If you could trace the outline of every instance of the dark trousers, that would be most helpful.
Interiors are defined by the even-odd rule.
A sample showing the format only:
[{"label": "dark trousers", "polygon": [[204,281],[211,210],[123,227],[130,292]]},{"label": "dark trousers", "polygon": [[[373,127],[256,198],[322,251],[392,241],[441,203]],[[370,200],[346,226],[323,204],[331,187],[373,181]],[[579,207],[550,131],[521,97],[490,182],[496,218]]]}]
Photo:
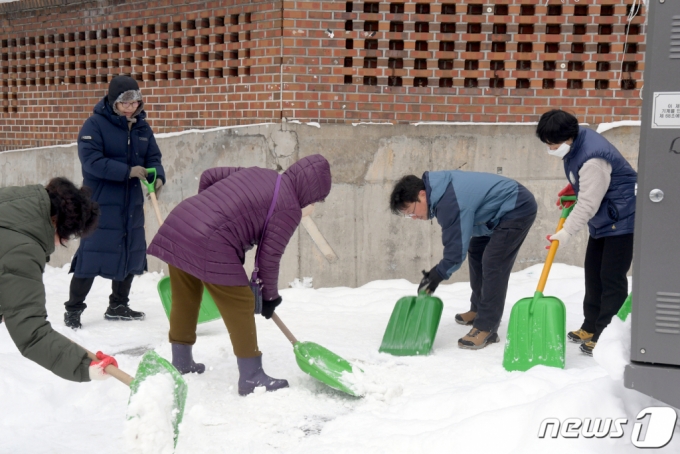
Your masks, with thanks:
[{"label": "dark trousers", "polygon": [[628,292],[628,283],[626,275],[632,263],[633,251],[633,233],[624,235],[607,237],[596,239],[590,237],[588,242],[585,259],[585,283],[586,291],[583,304],[584,320],[581,329],[594,334],[593,341],[597,342],[602,332],[617,313],[627,298]]},{"label": "dark trousers", "polygon": [[534,215],[516,219],[502,220],[494,230],[492,236],[475,237],[471,239],[468,251],[468,259],[472,292],[471,301],[471,310],[477,313],[473,327],[485,332],[494,332],[498,329],[503,313],[510,274],[519,251],[537,215]]},{"label": "dark trousers", "polygon": [[[69,300],[65,304],[66,311],[73,311],[84,310],[87,306],[84,302],[93,284],[94,278],[78,278],[74,275],[70,283]],[[128,305],[129,299],[129,295],[134,275],[130,274],[122,281],[112,280],[112,292],[109,298],[109,307],[115,307],[122,305]]]}]

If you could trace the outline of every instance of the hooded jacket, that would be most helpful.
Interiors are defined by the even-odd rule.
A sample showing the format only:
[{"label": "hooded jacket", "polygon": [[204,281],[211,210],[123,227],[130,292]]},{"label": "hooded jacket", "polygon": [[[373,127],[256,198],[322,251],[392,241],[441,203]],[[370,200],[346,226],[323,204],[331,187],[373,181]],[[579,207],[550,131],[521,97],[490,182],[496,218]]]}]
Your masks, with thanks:
[{"label": "hooded jacket", "polygon": [[157,177],[165,182],[164,170],[161,164],[161,153],[157,145],[152,131],[145,119],[146,115],[141,104],[134,121],[129,128],[127,117],[115,115],[105,96],[94,108],[94,114],[86,120],[78,136],[78,153],[82,165],[83,185],[91,188],[93,200],[99,203],[101,214],[97,230],[90,236],[82,240],[73,260],[70,271],[80,278],[101,277],[121,281],[131,274],[140,275],[147,269],[143,206],[144,198],[141,182],[137,178],[129,179],[131,167],[138,166],[157,168]]},{"label": "hooded jacket", "polygon": [[47,319],[45,290],[42,280],[45,265],[54,249],[54,238],[55,230],[50,221],[50,199],[44,187],[40,185],[0,188],[0,316],[4,317],[9,334],[22,355],[67,380],[79,382],[89,381],[89,369],[90,361],[85,350],[65,337],[53,330]]},{"label": "hooded jacket", "polygon": [[226,286],[249,286],[249,280],[243,267],[246,252],[259,244],[260,249],[258,277],[263,280],[263,299],[270,300],[278,297],[278,280],[280,260],[290,239],[301,220],[301,208],[325,199],[331,188],[331,176],[329,162],[322,155],[312,155],[299,160],[283,173],[278,197],[261,244],[262,229],[272,201],[278,173],[273,170],[255,167],[224,167],[209,169],[202,174],[198,194],[183,201],[171,212],[148,248],[148,253],[208,283]]}]

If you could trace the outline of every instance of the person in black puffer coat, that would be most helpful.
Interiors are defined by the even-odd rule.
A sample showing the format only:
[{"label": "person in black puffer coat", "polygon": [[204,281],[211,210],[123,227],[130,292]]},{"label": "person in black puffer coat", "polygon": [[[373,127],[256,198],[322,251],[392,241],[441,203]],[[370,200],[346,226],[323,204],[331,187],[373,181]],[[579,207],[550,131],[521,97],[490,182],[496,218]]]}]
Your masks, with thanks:
[{"label": "person in black puffer coat", "polygon": [[144,199],[140,179],[147,178],[146,168],[157,168],[156,194],[165,183],[165,174],[161,162],[161,153],[155,140],[153,132],[145,119],[144,103],[137,82],[129,76],[117,76],[111,80],[107,95],[94,107],[94,114],[86,120],[78,135],[78,153],[82,165],[83,185],[91,188],[93,200],[99,203],[101,215],[98,227],[94,234],[82,240],[71,264],[70,272],[74,273],[70,286],[69,300],[65,304],[66,311],[64,317],[65,324],[74,329],[81,328],[80,316],[86,307],[85,299],[90,290],[95,277],[100,276],[112,280],[112,292],[109,299],[109,306],[104,315],[108,320],[142,320],[145,313],[132,310],[128,305],[130,289],[134,275],[142,274],[147,268],[143,205]]}]

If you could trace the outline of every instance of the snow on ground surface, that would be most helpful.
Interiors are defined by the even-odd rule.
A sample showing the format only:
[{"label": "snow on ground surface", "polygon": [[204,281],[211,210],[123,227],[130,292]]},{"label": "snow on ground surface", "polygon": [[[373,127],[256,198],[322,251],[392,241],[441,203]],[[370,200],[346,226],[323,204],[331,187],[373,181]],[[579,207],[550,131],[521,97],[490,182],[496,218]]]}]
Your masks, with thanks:
[{"label": "snow on ground surface", "polygon": [[[241,397],[237,393],[237,365],[226,330],[220,321],[199,325],[195,357],[209,367],[205,374],[185,376],[190,389],[176,453],[444,453],[459,452],[528,453],[639,453],[629,440],[637,413],[648,406],[665,405],[639,393],[624,388],[619,373],[625,362],[625,341],[631,322],[617,323],[607,335],[605,366],[579,352],[577,344],[567,344],[567,367],[563,370],[538,366],[526,372],[506,372],[501,365],[508,318],[513,303],[534,293],[542,265],[537,265],[512,275],[505,314],[499,333],[503,341],[480,351],[460,350],[456,342],[468,329],[455,323],[454,314],[467,310],[470,292],[467,282],[440,286],[436,293],[446,304],[432,354],[426,357],[395,357],[377,352],[394,303],[402,296],[415,294],[416,285],[404,280],[376,281],[359,288],[306,288],[302,285],[282,291],[283,302],[276,312],[300,340],[316,342],[361,367],[368,384],[365,398],[355,398],[330,389],[303,373],[296,365],[290,344],[273,323],[257,316],[258,333],[265,371],[274,377],[289,379],[290,389]],[[0,329],[0,453],[126,453],[124,432],[129,390],[114,379],[87,384],[67,383],[19,355],[3,324]],[[115,355],[122,369],[133,375],[145,349],[153,349],[169,360],[168,323],[155,290],[160,275],[152,272],[134,280],[131,306],[148,314],[144,322],[109,322],[103,318],[111,282],[96,278],[83,319],[84,329],[75,332],[64,327],[62,315],[70,280],[65,268],[47,268],[44,278],[48,297],[48,313],[55,329],[94,351],[99,350]],[[541,420],[548,418],[629,418],[624,437],[617,439],[537,439]],[[579,328],[584,287],[583,269],[555,263],[544,294],[561,298],[566,303],[568,329]],[[680,453],[680,430],[676,430],[673,441],[659,452]]]}]

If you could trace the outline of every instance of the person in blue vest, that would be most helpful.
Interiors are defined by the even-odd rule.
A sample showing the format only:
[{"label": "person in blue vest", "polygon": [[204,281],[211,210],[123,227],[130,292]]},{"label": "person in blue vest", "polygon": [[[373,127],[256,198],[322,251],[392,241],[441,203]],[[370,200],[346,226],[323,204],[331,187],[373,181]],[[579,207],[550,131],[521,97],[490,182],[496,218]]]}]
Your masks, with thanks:
[{"label": "person in blue vest", "polygon": [[94,108],[94,113],[85,122],[78,135],[78,154],[82,165],[83,185],[92,189],[92,199],[100,205],[101,213],[98,228],[91,236],[82,239],[71,264],[70,272],[74,273],[70,286],[69,299],[65,304],[64,323],[73,329],[82,328],[81,315],[86,307],[85,300],[97,275],[112,280],[112,291],[104,317],[109,320],[142,320],[146,314],[129,308],[129,295],[134,275],[142,274],[147,268],[143,205],[144,197],[140,180],[147,178],[146,168],[157,168],[156,194],[165,183],[165,174],[161,162],[161,153],[149,125],[145,120],[144,105],[137,81],[128,76],[117,76],[111,80],[107,93]]},{"label": "person in blue vest", "polygon": [[497,331],[502,318],[510,273],[520,249],[536,217],[537,205],[531,192],[516,181],[499,175],[455,170],[425,172],[421,178],[414,175],[406,175],[396,183],[390,197],[390,208],[393,213],[417,220],[425,220],[436,218],[442,229],[443,259],[429,271],[423,271],[424,276],[419,285],[418,292],[434,293],[439,284],[458,270],[467,256],[472,290],[470,311],[455,315],[456,323],[472,327],[468,334],[458,340],[459,348],[477,350],[499,341]]},{"label": "person in blue vest", "polygon": [[628,283],[626,275],[632,263],[637,173],[615,147],[597,132],[580,126],[576,117],[562,110],[552,110],[542,115],[535,134],[547,147],[548,154],[562,159],[566,176],[569,183],[558,195],[576,195],[579,200],[559,232],[548,236],[549,241],[558,241],[561,247],[566,246],[577,232],[587,225],[590,230],[585,259],[585,295],[583,304],[584,320],[580,329],[568,333],[568,340],[581,344],[580,348],[583,353],[591,356],[601,334],[624,303],[628,293]]}]

